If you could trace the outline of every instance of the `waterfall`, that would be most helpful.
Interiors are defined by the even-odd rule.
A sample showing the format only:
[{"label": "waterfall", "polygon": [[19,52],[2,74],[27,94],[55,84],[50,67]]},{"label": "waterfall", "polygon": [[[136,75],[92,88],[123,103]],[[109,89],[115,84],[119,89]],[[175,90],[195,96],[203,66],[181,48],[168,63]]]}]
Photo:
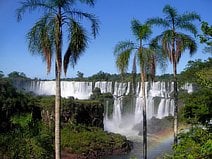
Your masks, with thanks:
[{"label": "waterfall", "polygon": [[165,109],[164,111],[165,107],[165,100],[166,99],[162,98],[160,103],[158,107],[158,112],[157,116],[159,119],[163,118],[164,114]]},{"label": "waterfall", "polygon": [[[93,83],[94,82],[65,81],[61,81],[61,96],[67,98],[71,96],[78,99],[88,99],[92,93],[93,89],[96,87],[100,88],[101,93],[110,93],[114,96],[114,101],[112,117],[108,118],[108,112],[109,111],[105,110],[104,126],[105,130],[120,133],[127,136],[138,133],[138,131],[134,130],[134,126],[142,121],[143,104],[144,105],[141,82],[137,83],[136,89],[136,93],[134,97],[132,97],[130,86],[130,82],[122,83],[123,82],[100,81]],[[159,81],[151,83],[145,82],[146,99],[147,111],[147,119],[154,117],[161,119],[166,116],[173,115],[174,111],[174,101],[171,97],[173,93],[173,82],[161,82]],[[15,81],[14,83],[15,87],[21,90],[28,92],[32,92],[38,95],[55,95],[55,81]],[[134,104],[130,105],[132,112],[127,113],[123,111],[126,106],[123,100],[129,95],[132,100]],[[187,90],[188,94],[194,91],[192,84],[186,84],[181,88]],[[109,105],[104,108],[108,109]],[[126,99],[129,100],[129,98]]]},{"label": "waterfall", "polygon": [[[65,81],[61,81],[61,96],[66,98],[71,97],[73,97],[79,99],[89,99],[89,98],[92,93],[92,82],[87,82]],[[15,87],[21,90],[23,90],[27,92],[32,92],[38,95],[54,95],[55,93],[56,88],[55,87],[55,81],[27,81],[23,82],[17,81],[19,82],[14,82]]]},{"label": "waterfall", "polygon": [[112,82],[100,81],[102,82],[99,81],[97,82],[95,82],[95,87],[100,88],[102,94],[103,93],[112,93]]}]

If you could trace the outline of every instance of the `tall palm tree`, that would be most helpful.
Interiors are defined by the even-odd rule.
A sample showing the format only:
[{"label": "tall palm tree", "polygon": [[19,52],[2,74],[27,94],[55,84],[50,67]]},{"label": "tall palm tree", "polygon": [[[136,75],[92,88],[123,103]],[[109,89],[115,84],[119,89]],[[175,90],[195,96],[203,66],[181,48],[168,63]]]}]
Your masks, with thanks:
[{"label": "tall palm tree", "polygon": [[[71,63],[73,67],[77,62],[80,56],[85,50],[87,46],[88,42],[88,37],[86,31],[83,26],[79,22],[83,19],[87,19],[91,24],[91,31],[94,38],[98,32],[98,21],[94,15],[80,10],[75,8],[76,2],[84,3],[91,6],[94,6],[94,0],[26,0],[20,3],[21,7],[17,9],[17,18],[19,22],[21,20],[23,15],[28,11],[43,10],[43,14],[39,20],[35,24],[28,33],[27,36],[29,43],[28,47],[31,53],[37,53],[43,57],[46,62],[47,66],[47,72],[50,73],[53,56],[55,60],[56,91],[55,100],[55,159],[61,159],[61,152],[60,143],[61,139],[60,130],[60,123],[61,101],[61,89],[60,82],[62,70],[62,64],[65,75],[68,68],[69,63]],[[63,40],[67,38],[69,42],[67,50],[63,57],[62,52]],[[66,29],[66,38],[63,36]]]},{"label": "tall palm tree", "polygon": [[163,9],[163,13],[165,14],[165,18],[155,17],[157,18],[152,18],[147,20],[147,24],[159,26],[161,26],[166,30],[159,35],[154,39],[154,42],[160,42],[165,53],[169,59],[173,66],[174,84],[174,138],[174,143],[177,144],[178,122],[178,100],[177,79],[177,63],[178,65],[180,59],[183,52],[188,49],[191,56],[192,54],[196,52],[197,48],[197,46],[195,40],[190,36],[179,31],[185,30],[183,31],[189,32],[195,35],[197,34],[197,30],[196,26],[192,23],[195,20],[200,20],[200,16],[196,13],[194,12],[190,12],[192,13],[187,12],[183,14],[178,14],[177,10],[169,5],[166,5]]},{"label": "tall palm tree", "polygon": [[121,73],[126,73],[128,68],[130,57],[133,56],[133,72],[136,70],[135,65],[136,58],[139,63],[141,80],[143,99],[143,147],[144,159],[148,158],[147,157],[147,124],[146,109],[146,105],[145,84],[146,72],[150,66],[147,61],[151,58],[149,57],[154,57],[152,56],[154,52],[154,51],[148,48],[144,48],[143,45],[143,41],[147,40],[150,36],[152,32],[151,33],[151,28],[146,24],[142,24],[137,20],[132,20],[131,24],[131,28],[134,35],[137,41],[137,43],[133,43],[132,41],[122,41],[118,43],[115,47],[114,52],[115,57],[116,55],[116,65],[118,69]]}]

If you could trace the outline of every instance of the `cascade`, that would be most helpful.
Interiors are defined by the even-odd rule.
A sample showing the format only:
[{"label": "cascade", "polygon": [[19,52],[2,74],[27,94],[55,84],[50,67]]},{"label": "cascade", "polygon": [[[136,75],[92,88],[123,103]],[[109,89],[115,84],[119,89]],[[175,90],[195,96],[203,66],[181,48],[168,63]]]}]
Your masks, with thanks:
[{"label": "cascade", "polygon": [[[61,96],[67,98],[72,96],[73,97],[79,99],[89,99],[89,98],[92,93],[92,82],[87,82],[69,81],[61,81]],[[15,87],[21,90],[23,90],[27,92],[32,92],[38,95],[54,95],[55,93],[55,81],[15,81],[14,83]]]},{"label": "cascade", "polygon": [[[138,131],[134,130],[134,125],[141,123],[142,119],[143,96],[142,91],[142,87],[139,82],[137,84],[134,98],[132,99],[134,104],[130,106],[133,111],[129,113],[123,112],[123,111],[126,106],[124,102],[124,98],[128,95],[132,97],[130,90],[131,85],[130,82],[124,83],[119,82],[101,81],[93,83],[91,82],[67,81],[61,81],[61,96],[67,98],[72,96],[72,97],[80,99],[89,99],[90,95],[92,94],[92,90],[96,87],[100,88],[101,93],[109,93],[113,94],[114,99],[113,112],[109,119],[108,110],[105,110],[104,127],[106,131],[110,131],[123,134],[127,136],[134,135],[138,134]],[[174,109],[174,102],[170,95],[173,93],[173,82],[159,82],[161,81],[151,83],[145,82],[146,97],[147,111],[147,118],[150,119],[154,117],[161,119],[162,118],[169,115],[173,115]],[[14,83],[15,87],[21,90],[28,92],[33,92],[38,95],[55,95],[55,81],[15,81]],[[185,84],[182,88],[186,90],[190,93],[194,90],[192,84]],[[108,109],[109,105],[104,108]]]}]

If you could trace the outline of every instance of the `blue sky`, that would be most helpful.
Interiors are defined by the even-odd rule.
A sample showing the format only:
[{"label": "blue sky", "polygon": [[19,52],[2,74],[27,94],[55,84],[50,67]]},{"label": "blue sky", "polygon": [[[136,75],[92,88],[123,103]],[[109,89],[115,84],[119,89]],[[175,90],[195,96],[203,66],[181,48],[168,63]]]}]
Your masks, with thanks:
[{"label": "blue sky", "polygon": [[[89,12],[93,13],[100,19],[100,28],[98,37],[95,39],[90,38],[89,47],[80,59],[77,65],[73,70],[70,66],[67,77],[75,77],[77,71],[84,73],[84,76],[89,76],[100,71],[111,73],[118,73],[115,64],[115,60],[113,54],[114,47],[119,41],[126,40],[134,40],[130,28],[130,21],[135,18],[143,22],[148,18],[155,17],[163,17],[162,9],[167,4],[169,4],[177,9],[179,13],[195,11],[201,16],[202,20],[206,21],[212,24],[212,13],[211,8],[212,4],[212,0],[97,0],[94,8],[84,8],[84,6],[78,6]],[[18,0],[0,0],[0,70],[4,72],[5,75],[13,71],[23,72],[28,76],[32,78],[37,77],[42,79],[46,78],[50,79],[54,78],[54,66],[49,75],[47,75],[46,66],[41,57],[37,55],[31,55],[28,50],[27,45],[26,34],[39,17],[39,14],[25,14],[22,21],[18,23],[16,20],[15,10],[19,7]],[[181,61],[178,66],[178,72],[182,71],[189,60],[194,60],[200,58],[204,60],[208,58],[211,54],[202,53],[202,45],[198,44],[198,51],[191,59],[187,52],[181,57]],[[162,30],[154,27],[153,29],[154,35],[158,35]],[[171,67],[168,67],[164,73],[172,73]],[[196,26],[200,28],[200,23],[196,22]],[[157,74],[163,73],[158,68]],[[66,47],[65,42],[63,47]]]}]

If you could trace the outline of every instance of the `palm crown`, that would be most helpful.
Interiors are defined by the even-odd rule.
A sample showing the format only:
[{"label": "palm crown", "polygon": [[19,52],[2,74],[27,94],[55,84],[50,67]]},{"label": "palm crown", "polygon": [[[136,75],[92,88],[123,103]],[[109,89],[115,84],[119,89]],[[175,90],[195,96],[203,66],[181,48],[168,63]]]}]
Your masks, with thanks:
[{"label": "palm crown", "polygon": [[166,5],[163,10],[164,15],[165,13],[165,18],[160,18],[158,17],[147,20],[147,24],[159,26],[165,27],[163,28],[168,29],[161,33],[163,34],[157,36],[154,40],[155,43],[155,41],[159,42],[158,41],[162,43],[162,46],[166,54],[168,54],[169,59],[171,63],[177,62],[178,63],[182,53],[187,49],[189,50],[191,55],[197,50],[197,46],[195,40],[190,36],[179,31],[185,30],[183,31],[189,32],[196,36],[197,32],[197,29],[193,23],[191,23],[195,20],[200,20],[200,16],[194,12],[181,14],[183,15],[178,14],[177,10],[169,5]]},{"label": "palm crown", "polygon": [[98,30],[99,26],[98,25],[98,21],[95,15],[73,8],[77,2],[85,3],[91,6],[95,5],[94,4],[94,0],[58,0],[54,1],[50,0],[28,0],[21,3],[21,7],[17,9],[17,17],[19,21],[21,20],[23,15],[27,10],[31,12],[32,11],[40,9],[44,10],[44,14],[35,24],[28,33],[27,37],[29,41],[29,45],[28,45],[30,52],[34,53],[38,53],[42,55],[47,64],[47,71],[50,72],[52,60],[54,53],[57,60],[57,68],[60,72],[62,68],[62,55],[60,51],[59,52],[56,50],[62,50],[58,44],[63,42],[63,36],[62,27],[68,31],[66,33],[69,43],[68,47],[64,55],[63,60],[64,72],[67,73],[68,64],[71,63],[73,67],[76,64],[77,60],[80,56],[85,50],[87,46],[88,38],[87,33],[85,29],[79,22],[80,20],[85,19],[91,22],[91,31],[93,36],[96,37]]},{"label": "palm crown", "polygon": [[116,57],[116,65],[118,69],[122,74],[126,72],[127,72],[128,67],[129,65],[130,57],[133,56],[133,69],[136,70],[136,61],[138,61],[140,66],[143,70],[144,72],[149,74],[153,77],[155,73],[155,68],[156,62],[160,61],[162,61],[158,59],[163,57],[158,54],[162,53],[160,52],[158,47],[152,45],[148,48],[143,46],[143,42],[149,39],[152,32],[150,26],[147,24],[143,24],[139,22],[139,21],[135,19],[131,21],[131,30],[137,41],[138,42],[133,42],[129,40],[127,41],[121,41],[116,45],[114,50],[114,54]]}]

